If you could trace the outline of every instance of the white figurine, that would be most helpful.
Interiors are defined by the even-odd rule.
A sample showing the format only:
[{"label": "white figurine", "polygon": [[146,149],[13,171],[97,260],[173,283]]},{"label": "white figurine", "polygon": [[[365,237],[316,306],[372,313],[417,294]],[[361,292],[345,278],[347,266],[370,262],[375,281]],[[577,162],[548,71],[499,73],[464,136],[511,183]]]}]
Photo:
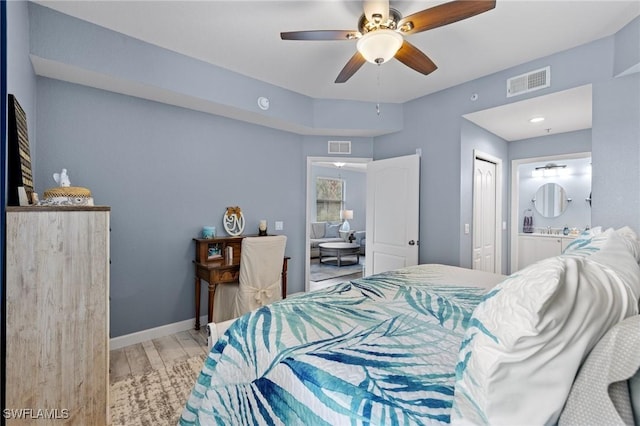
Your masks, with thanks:
[{"label": "white figurine", "polygon": [[61,172],[62,173],[54,173],[53,175],[54,179],[56,182],[60,187],[70,187],[70,181],[67,173],[67,169],[63,168]]}]

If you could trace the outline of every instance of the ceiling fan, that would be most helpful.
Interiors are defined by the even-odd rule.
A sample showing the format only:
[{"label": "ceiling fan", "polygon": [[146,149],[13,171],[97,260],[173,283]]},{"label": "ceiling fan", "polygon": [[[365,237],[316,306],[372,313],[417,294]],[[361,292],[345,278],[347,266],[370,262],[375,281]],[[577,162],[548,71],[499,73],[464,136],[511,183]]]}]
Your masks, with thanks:
[{"label": "ceiling fan", "polygon": [[345,83],[366,61],[380,65],[394,57],[409,67],[425,75],[434,71],[438,68],[429,57],[405,39],[405,36],[432,29],[462,20],[490,10],[495,7],[495,0],[457,0],[435,6],[412,14],[404,18],[396,9],[389,7],[389,0],[364,0],[364,12],[358,21],[358,30],[318,30],[281,32],[281,40],[309,40],[313,41],[340,40],[357,40],[357,51],[349,60],[336,78],[335,83]]}]

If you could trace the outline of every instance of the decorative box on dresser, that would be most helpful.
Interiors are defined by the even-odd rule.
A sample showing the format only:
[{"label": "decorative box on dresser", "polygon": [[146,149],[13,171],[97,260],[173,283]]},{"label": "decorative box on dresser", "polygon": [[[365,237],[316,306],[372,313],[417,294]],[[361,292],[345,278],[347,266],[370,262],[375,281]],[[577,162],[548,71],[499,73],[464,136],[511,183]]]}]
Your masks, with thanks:
[{"label": "decorative box on dresser", "polygon": [[[109,358],[109,240],[110,207],[60,206],[29,206],[25,207],[7,207],[6,222],[6,409],[27,410],[23,415],[36,418],[39,422],[78,425],[103,425],[109,423]],[[22,420],[11,420],[11,415],[7,424],[27,424]]]}]

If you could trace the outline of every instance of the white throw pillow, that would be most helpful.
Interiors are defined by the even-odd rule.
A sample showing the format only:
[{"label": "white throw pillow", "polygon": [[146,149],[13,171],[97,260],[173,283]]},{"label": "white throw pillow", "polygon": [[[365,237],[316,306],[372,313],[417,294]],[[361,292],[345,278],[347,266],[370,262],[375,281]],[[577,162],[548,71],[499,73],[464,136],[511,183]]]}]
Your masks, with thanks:
[{"label": "white throw pillow", "polygon": [[451,420],[453,424],[530,425],[555,424],[558,419],[580,364],[599,339],[616,323],[638,312],[638,301],[629,284],[623,281],[634,275],[635,282],[640,282],[640,268],[629,252],[623,252],[624,267],[634,273],[621,278],[612,267],[604,267],[590,259],[594,256],[560,256],[543,260],[520,271],[496,286],[475,309],[460,350],[456,374],[456,385]]}]

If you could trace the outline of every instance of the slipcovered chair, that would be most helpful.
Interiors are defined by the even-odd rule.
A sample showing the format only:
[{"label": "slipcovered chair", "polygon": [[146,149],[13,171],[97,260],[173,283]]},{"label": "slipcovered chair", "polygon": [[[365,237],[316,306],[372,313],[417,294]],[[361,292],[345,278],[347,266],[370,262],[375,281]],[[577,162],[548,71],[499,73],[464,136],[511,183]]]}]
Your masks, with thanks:
[{"label": "slipcovered chair", "polygon": [[215,292],[213,321],[216,323],[235,318],[269,303],[282,299],[281,289],[282,281],[282,268],[287,236],[274,236],[247,237],[242,240],[239,276],[239,282],[219,284]]}]

